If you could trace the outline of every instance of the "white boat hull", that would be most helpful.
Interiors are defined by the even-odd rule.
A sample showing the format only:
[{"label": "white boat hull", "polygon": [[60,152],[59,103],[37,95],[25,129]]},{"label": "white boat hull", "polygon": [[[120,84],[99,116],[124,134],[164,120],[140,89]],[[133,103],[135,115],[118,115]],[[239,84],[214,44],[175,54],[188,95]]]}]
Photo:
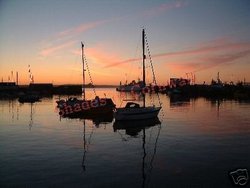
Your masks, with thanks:
[{"label": "white boat hull", "polygon": [[162,107],[141,107],[139,108],[117,108],[114,114],[115,119],[118,120],[134,120],[149,119],[157,117],[159,112],[161,108]]}]

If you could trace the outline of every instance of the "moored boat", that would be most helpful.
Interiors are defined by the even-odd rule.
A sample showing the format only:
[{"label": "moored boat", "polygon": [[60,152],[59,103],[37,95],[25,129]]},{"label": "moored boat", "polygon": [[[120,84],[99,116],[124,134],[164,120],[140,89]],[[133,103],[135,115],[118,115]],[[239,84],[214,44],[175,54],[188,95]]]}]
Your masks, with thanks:
[{"label": "moored boat", "polygon": [[81,43],[82,49],[82,55],[83,73],[82,98],[83,99],[71,98],[65,100],[63,99],[55,102],[57,102],[57,106],[60,110],[59,115],[63,117],[67,117],[74,118],[78,117],[80,118],[89,117],[94,118],[101,115],[112,114],[115,107],[115,105],[112,100],[111,98],[101,98],[98,96],[91,100],[85,98],[85,71],[84,67],[85,63],[84,59],[84,47],[83,43]]},{"label": "moored boat", "polygon": [[131,83],[122,85],[121,83],[116,89],[117,91],[124,92],[139,92],[143,90],[144,86],[143,81],[137,81],[139,82],[132,81]]},{"label": "moored boat", "polygon": [[[115,120],[119,121],[128,120],[135,120],[148,119],[157,117],[160,110],[161,110],[161,105],[160,107],[150,106],[146,107],[145,104],[145,95],[146,94],[142,93],[143,97],[143,105],[141,108],[139,104],[135,103],[128,102],[125,107],[120,108],[116,108],[114,112],[114,116]],[[143,28],[142,33],[142,48],[143,52],[142,57],[143,73],[142,71],[143,77],[143,82],[142,86],[144,87],[146,86],[145,79],[145,57],[146,59],[145,52],[145,32]]]},{"label": "moored boat", "polygon": [[158,116],[159,110],[160,112],[161,107],[150,106],[146,107],[140,107],[140,105],[136,103],[128,102],[124,108],[117,108],[115,111],[115,116],[114,116],[116,120],[137,120],[154,118]]}]

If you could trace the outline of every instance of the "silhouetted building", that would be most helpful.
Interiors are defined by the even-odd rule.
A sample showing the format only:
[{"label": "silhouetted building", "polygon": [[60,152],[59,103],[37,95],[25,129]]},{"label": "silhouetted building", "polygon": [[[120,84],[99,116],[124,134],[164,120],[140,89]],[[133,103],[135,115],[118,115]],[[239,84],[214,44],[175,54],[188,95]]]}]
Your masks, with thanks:
[{"label": "silhouetted building", "polygon": [[49,83],[31,83],[29,86],[29,90],[41,93],[42,94],[52,94],[53,90],[53,84]]},{"label": "silhouetted building", "polygon": [[170,88],[177,88],[182,87],[188,85],[190,85],[190,79],[176,78],[170,78]]},{"label": "silhouetted building", "polygon": [[18,87],[15,82],[0,82],[0,91],[14,91],[18,89]]}]

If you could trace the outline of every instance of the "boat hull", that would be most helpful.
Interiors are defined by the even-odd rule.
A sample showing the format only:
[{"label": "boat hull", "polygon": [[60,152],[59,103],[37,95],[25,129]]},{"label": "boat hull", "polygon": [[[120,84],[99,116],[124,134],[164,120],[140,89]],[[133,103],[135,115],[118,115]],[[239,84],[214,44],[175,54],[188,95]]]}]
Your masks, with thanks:
[{"label": "boat hull", "polygon": [[155,118],[157,117],[159,112],[161,108],[162,107],[142,107],[140,108],[117,108],[114,114],[115,119],[119,121],[130,120],[135,120],[150,119]]},{"label": "boat hull", "polygon": [[[115,108],[115,105],[111,99],[107,98],[101,98],[97,101],[98,100],[79,100],[77,99],[65,101],[62,100],[57,102],[59,110],[60,110],[59,115],[63,117],[76,118],[92,117],[91,118],[97,117],[103,115],[109,115],[113,113],[113,109]],[[105,102],[100,102],[100,101],[104,101]]]}]

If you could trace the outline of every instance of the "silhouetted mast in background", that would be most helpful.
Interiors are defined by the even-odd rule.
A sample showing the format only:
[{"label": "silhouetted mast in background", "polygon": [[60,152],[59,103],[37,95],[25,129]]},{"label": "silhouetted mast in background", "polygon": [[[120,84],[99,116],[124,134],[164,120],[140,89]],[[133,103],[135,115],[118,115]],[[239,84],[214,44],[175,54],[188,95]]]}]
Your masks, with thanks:
[{"label": "silhouetted mast in background", "polygon": [[16,85],[18,85],[18,72],[16,72]]},{"label": "silhouetted mast in background", "polygon": [[28,65],[28,69],[29,75],[30,83],[34,83],[34,76],[32,74],[30,65]]}]

